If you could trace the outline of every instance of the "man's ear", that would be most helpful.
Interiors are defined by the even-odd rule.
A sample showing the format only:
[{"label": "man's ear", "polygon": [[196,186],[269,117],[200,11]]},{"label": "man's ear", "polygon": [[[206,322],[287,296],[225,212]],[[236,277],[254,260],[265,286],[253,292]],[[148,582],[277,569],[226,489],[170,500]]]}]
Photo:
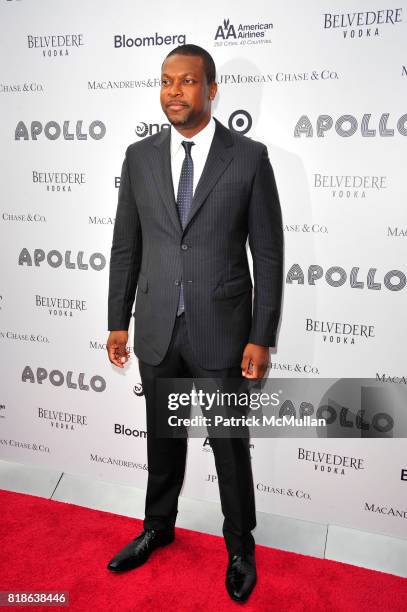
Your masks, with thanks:
[{"label": "man's ear", "polygon": [[210,84],[209,89],[209,97],[211,101],[213,101],[216,95],[217,91],[217,84],[218,83],[214,82]]}]

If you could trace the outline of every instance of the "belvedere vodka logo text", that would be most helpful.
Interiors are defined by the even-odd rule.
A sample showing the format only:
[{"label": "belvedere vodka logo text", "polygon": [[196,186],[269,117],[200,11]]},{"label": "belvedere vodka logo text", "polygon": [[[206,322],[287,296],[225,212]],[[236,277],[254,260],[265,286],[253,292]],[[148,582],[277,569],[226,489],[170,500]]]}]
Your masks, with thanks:
[{"label": "belvedere vodka logo text", "polygon": [[70,55],[71,50],[80,47],[84,45],[83,34],[68,34],[48,35],[36,36],[29,34],[31,35],[27,35],[27,45],[29,49],[41,49],[43,57],[58,57]]},{"label": "belvedere vodka logo text", "polygon": [[324,29],[336,29],[342,32],[344,38],[351,38],[374,37],[379,35],[381,30],[381,25],[394,25],[402,21],[402,8],[393,8],[388,9],[343,13],[324,13]]}]

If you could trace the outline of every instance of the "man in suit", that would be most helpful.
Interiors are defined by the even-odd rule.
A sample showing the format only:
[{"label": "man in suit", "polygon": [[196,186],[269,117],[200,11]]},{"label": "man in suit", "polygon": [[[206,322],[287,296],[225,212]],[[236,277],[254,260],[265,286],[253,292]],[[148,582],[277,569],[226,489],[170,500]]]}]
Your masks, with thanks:
[{"label": "man in suit", "polygon": [[[146,400],[148,475],[143,531],[112,558],[107,568],[115,572],[141,566],[155,549],[173,542],[179,492],[183,484],[187,445],[186,438],[160,438],[156,436],[156,381],[160,378],[262,378],[268,366],[270,346],[274,346],[281,309],[283,253],[283,234],[279,198],[266,146],[229,130],[211,116],[211,104],[217,93],[215,65],[209,53],[197,45],[183,45],[170,52],[163,62],[160,101],[171,127],[128,147],[123,164],[110,261],[107,348],[110,362],[122,368],[130,357],[126,347],[132,307],[137,289],[134,317],[134,345]],[[255,545],[251,531],[256,525],[254,492],[248,437],[209,438],[216,464],[224,523],[223,532],[229,557],[226,572],[226,589],[233,600],[246,601],[256,584]],[[246,252],[247,237],[253,258],[254,292]]]}]

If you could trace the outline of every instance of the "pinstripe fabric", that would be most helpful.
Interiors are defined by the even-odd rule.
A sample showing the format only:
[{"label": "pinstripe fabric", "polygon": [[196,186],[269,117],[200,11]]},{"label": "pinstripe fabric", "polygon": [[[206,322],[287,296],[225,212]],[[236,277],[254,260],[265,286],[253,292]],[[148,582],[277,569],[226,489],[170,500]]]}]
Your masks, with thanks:
[{"label": "pinstripe fabric", "polygon": [[[135,310],[134,351],[140,359],[153,365],[160,364],[168,347],[177,312],[180,280],[184,280],[185,314],[189,338],[198,362],[204,369],[220,369],[240,364],[244,347],[247,342],[274,347],[281,306],[283,263],[283,234],[280,204],[273,172],[264,144],[231,132],[216,120],[216,130],[204,169],[195,190],[185,227],[181,225],[174,196],[170,163],[170,138],[167,130],[128,146],[123,164],[110,259],[108,310],[108,330],[127,330],[135,295]],[[247,258],[246,245],[248,239],[253,259],[254,291]]]}]

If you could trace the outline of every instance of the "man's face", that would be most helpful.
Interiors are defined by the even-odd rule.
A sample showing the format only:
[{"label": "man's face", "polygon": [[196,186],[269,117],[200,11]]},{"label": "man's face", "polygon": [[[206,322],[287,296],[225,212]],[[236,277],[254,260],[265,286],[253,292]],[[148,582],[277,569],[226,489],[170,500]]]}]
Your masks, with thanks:
[{"label": "man's face", "polygon": [[211,102],[216,93],[216,83],[208,84],[207,81],[202,58],[198,56],[189,56],[176,54],[166,59],[162,67],[160,100],[163,111],[172,125],[187,128],[195,128],[206,124],[210,116]]}]

